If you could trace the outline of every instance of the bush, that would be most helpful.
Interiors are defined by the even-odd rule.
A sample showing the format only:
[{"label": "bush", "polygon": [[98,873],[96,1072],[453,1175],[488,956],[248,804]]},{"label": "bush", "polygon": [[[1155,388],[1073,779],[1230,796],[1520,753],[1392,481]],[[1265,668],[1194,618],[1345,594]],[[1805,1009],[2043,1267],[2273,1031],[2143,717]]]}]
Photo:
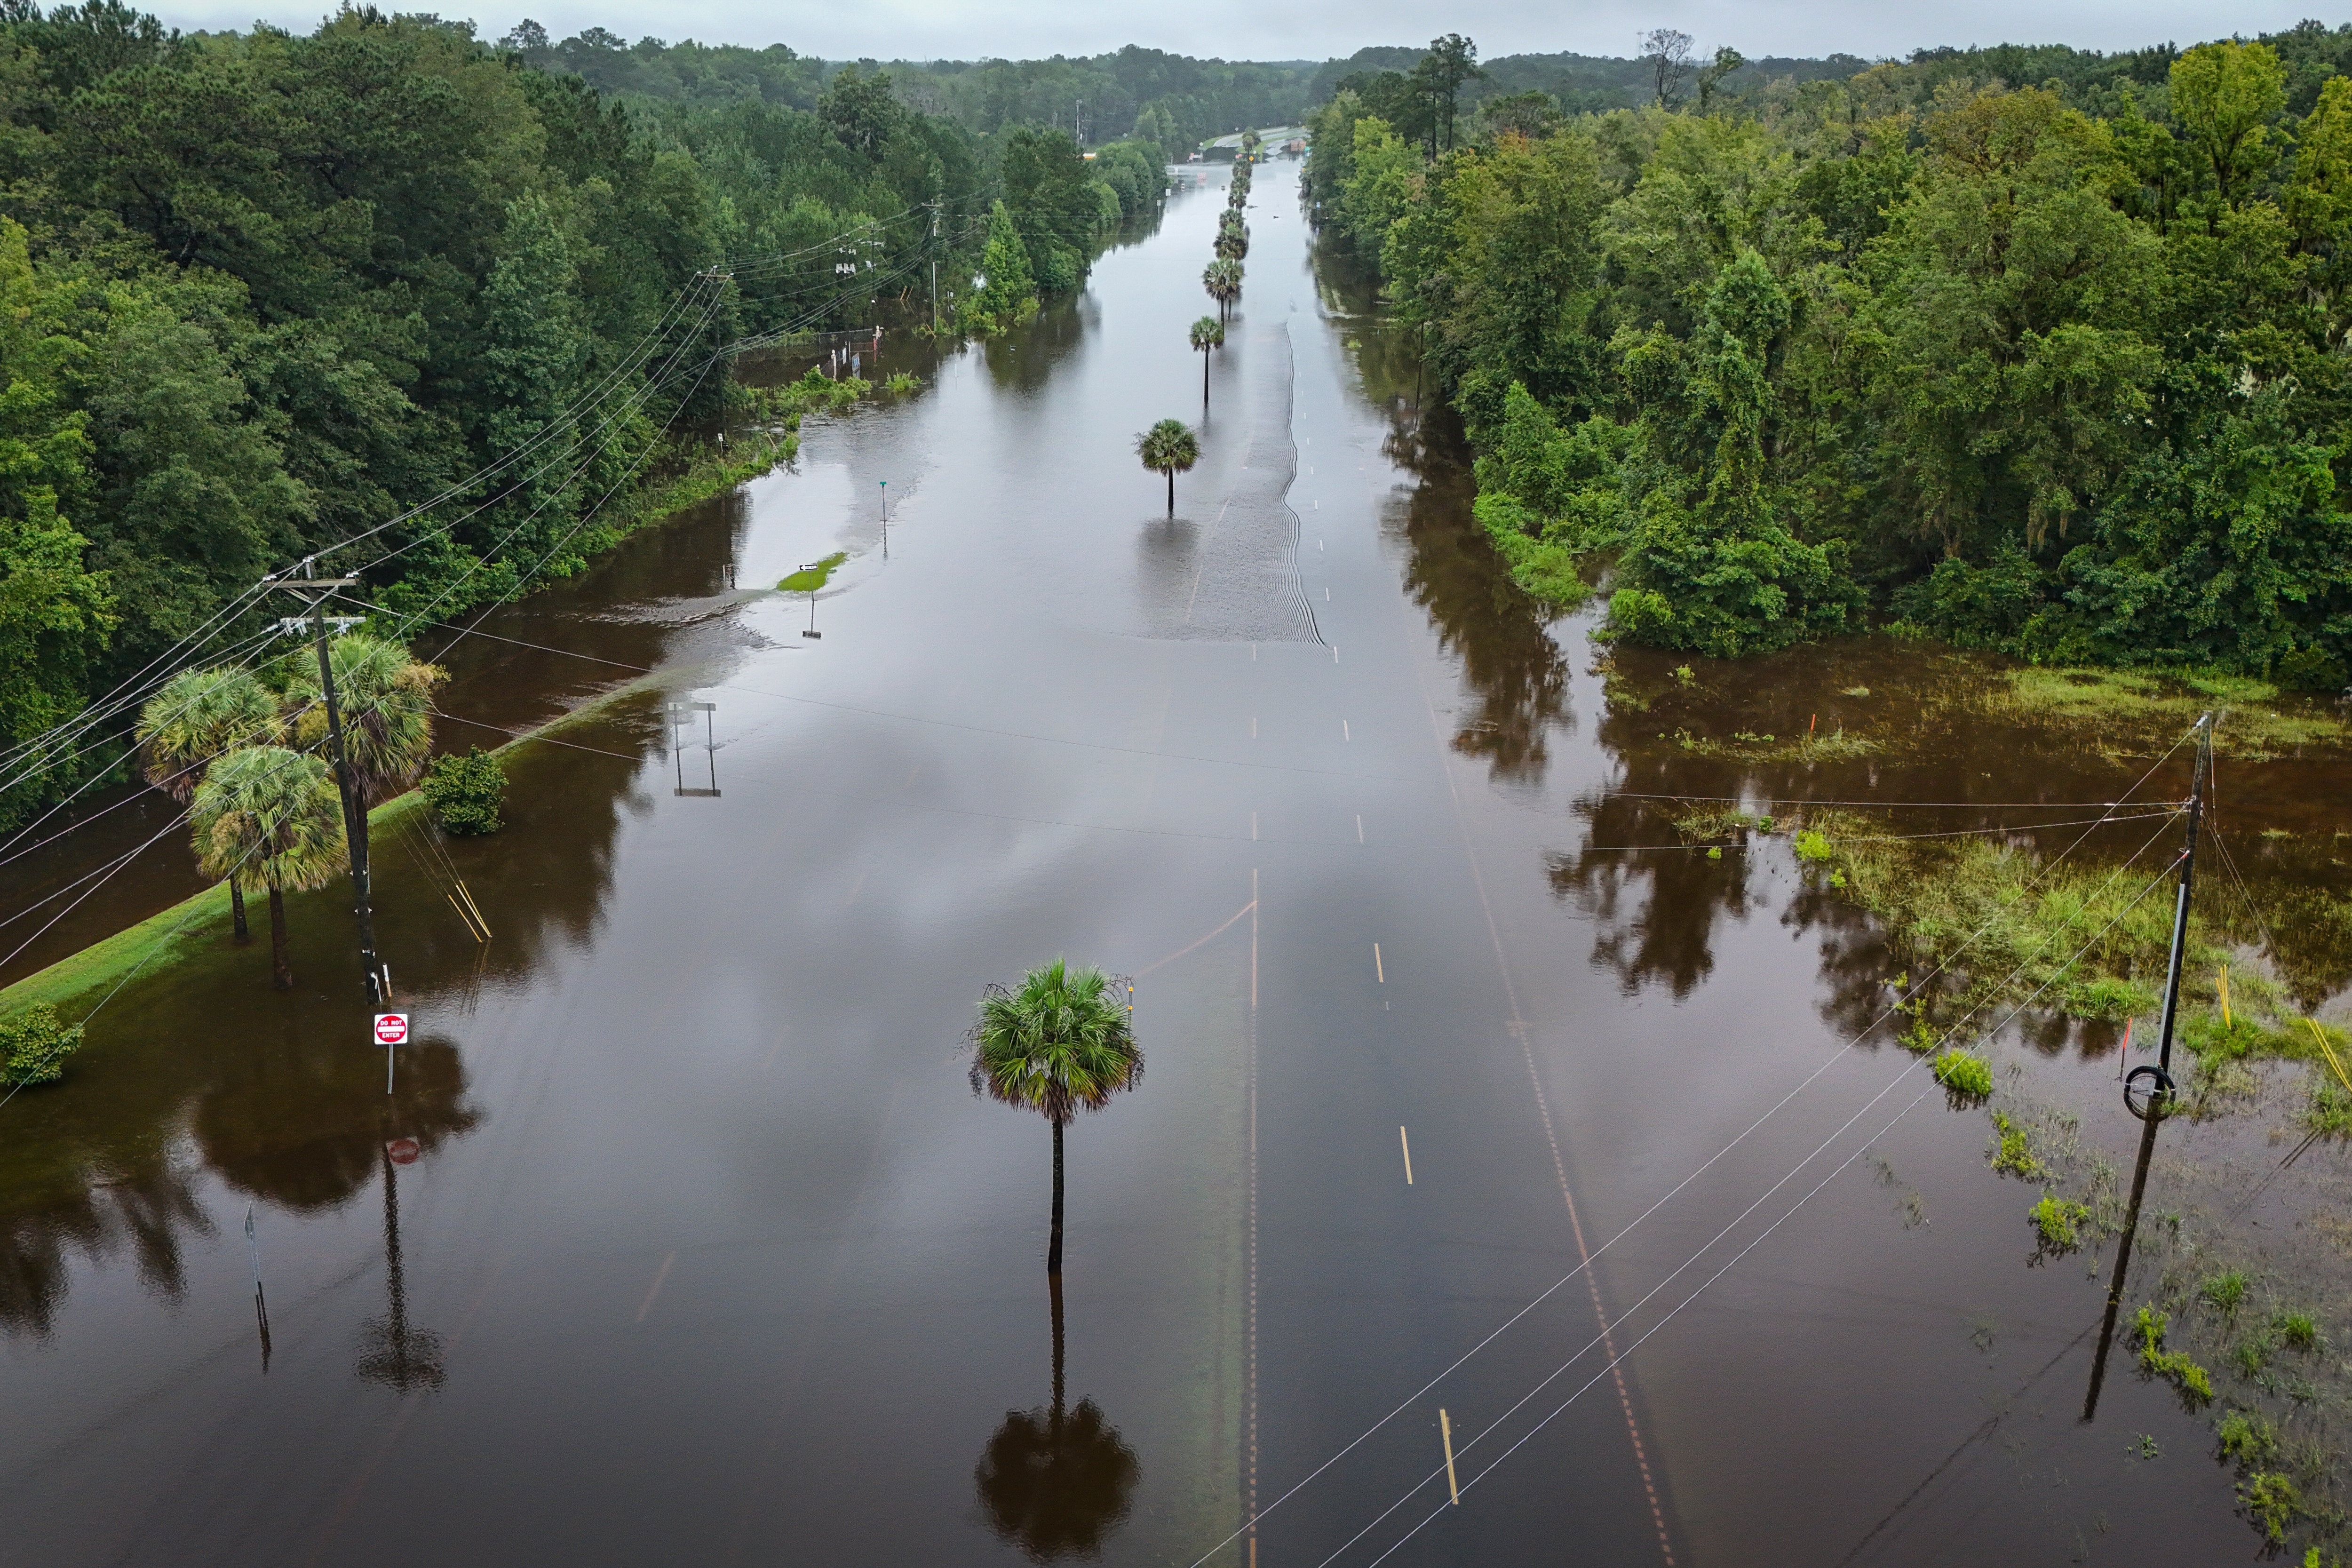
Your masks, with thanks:
[{"label": "bush", "polygon": [[423,796],[442,829],[454,836],[478,836],[496,832],[501,826],[499,812],[508,780],[495,757],[476,745],[463,757],[449,753],[436,759],[427,772],[422,786]]},{"label": "bush", "polygon": [[55,1081],[62,1076],[65,1059],[82,1044],[83,1031],[81,1026],[63,1026],[52,1004],[37,1004],[0,1022],[0,1083],[21,1087]]},{"label": "bush", "polygon": [[1938,1082],[1958,1094],[1980,1099],[1991,1094],[1992,1078],[1989,1064],[1980,1057],[1964,1050],[1949,1050],[1937,1057],[1932,1065],[1931,1070]]},{"label": "bush", "polygon": [[2082,1204],[2046,1194],[2030,1211],[2029,1217],[2035,1227],[2044,1247],[2054,1252],[2072,1252],[2080,1245],[2079,1227],[2090,1218],[2090,1210]]}]

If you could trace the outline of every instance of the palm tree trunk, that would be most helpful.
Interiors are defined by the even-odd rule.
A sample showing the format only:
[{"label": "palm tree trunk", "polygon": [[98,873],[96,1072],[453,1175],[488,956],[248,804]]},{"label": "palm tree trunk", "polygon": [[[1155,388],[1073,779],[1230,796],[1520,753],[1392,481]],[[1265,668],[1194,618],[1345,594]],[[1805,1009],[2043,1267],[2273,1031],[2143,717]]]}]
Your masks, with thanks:
[{"label": "palm tree trunk", "polygon": [[1203,364],[1203,405],[1204,410],[1208,407],[1210,394],[1210,353],[1205,345],[1202,350]]},{"label": "palm tree trunk", "polygon": [[1064,1122],[1056,1118],[1053,1122],[1054,1145],[1052,1211],[1047,1268],[1049,1277],[1058,1277],[1062,1270],[1064,1218],[1065,1168],[1064,1152]]},{"label": "palm tree trunk", "polygon": [[279,991],[290,990],[293,985],[287,940],[282,891],[272,884],[268,889],[268,901],[271,921],[273,972],[273,985]]},{"label": "palm tree trunk", "polygon": [[[1165,470],[1168,487],[1168,516],[1172,520],[1173,510],[1173,479],[1174,468]],[[1057,1123],[1056,1135],[1056,1170],[1059,1171],[1059,1128]],[[1057,1193],[1058,1191],[1058,1173],[1057,1175]]]},{"label": "palm tree trunk", "polygon": [[233,921],[233,938],[236,943],[242,945],[250,942],[250,936],[246,908],[240,887],[233,876],[229,879],[231,893]]}]

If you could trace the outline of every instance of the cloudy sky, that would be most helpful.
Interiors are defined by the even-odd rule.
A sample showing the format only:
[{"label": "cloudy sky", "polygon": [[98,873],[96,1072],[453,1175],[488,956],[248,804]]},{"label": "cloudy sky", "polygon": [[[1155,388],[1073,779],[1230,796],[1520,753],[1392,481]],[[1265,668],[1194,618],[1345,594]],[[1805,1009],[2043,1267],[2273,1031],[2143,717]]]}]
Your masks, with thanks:
[{"label": "cloudy sky", "polygon": [[[1920,45],[2053,41],[2105,50],[2283,28],[2313,13],[2309,0],[2263,0],[2230,5],[2187,0],[2077,0],[2056,5],[2018,0],[1901,5],[1840,0],[1598,0],[1572,6],[1538,0],[1464,0],[1440,6],[1381,0],[1283,5],[1256,0],[1202,0],[1137,12],[1091,0],[856,0],[851,5],[754,5],[737,0],[664,0],[656,5],[618,0],[491,0],[488,8],[462,0],[383,0],[386,7],[471,17],[491,39],[530,15],[559,37],[597,25],[633,39],[645,35],[763,46],[775,41],[825,58],[1032,57],[1098,53],[1131,42],[1187,54],[1257,59],[1344,57],[1367,44],[1416,44],[1446,30],[1469,34],[1486,55],[1567,50],[1592,54],[1629,55],[1640,30],[1669,25],[1692,32],[1704,51],[1727,43],[1751,56],[1901,55]],[[257,17],[307,32],[326,7],[317,0],[182,0],[152,6],[169,23],[186,28],[244,28]],[[2331,27],[2347,18],[2340,12],[2319,12]]]}]

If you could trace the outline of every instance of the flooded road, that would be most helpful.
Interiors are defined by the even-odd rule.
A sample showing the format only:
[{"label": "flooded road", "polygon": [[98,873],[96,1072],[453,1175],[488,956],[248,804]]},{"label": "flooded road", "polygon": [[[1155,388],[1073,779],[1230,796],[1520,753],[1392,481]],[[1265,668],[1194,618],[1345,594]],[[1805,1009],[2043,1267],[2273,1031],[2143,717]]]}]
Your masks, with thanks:
[{"label": "flooded road", "polygon": [[[1189,171],[1159,230],[1103,258],[1087,292],[1013,335],[943,358],[922,393],[809,426],[798,464],[626,545],[582,578],[495,616],[448,654],[454,745],[611,693],[511,759],[507,830],[485,840],[380,847],[378,936],[417,1027],[387,1097],[333,892],[295,900],[297,992],[272,994],[260,953],[226,946],[113,999],[65,1083],[0,1108],[0,1468],[14,1499],[0,1563],[1006,1562],[1098,1550],[1108,1563],[2223,1562],[2256,1555],[2203,1431],[2163,1385],[2111,1372],[2095,1423],[2079,1422],[2105,1284],[2095,1261],[2032,1266],[2023,1190],[1985,1168],[1985,1126],[1854,1016],[1842,971],[1880,980],[1864,921],[1821,910],[1775,849],[1709,863],[1623,795],[1750,792],[1755,772],[1692,763],[1660,714],[1611,700],[1584,614],[1547,626],[1479,539],[1454,448],[1415,427],[1411,364],[1364,301],[1314,269],[1288,165],[1258,177],[1247,293],[1212,369],[1202,465],[1177,479],[1175,518],[1131,441],[1159,417],[1202,417],[1186,340],[1223,190]],[[981,988],[1061,953],[1133,976],[1143,1085],[1069,1129],[1069,1255],[1058,1322],[1044,1279],[1049,1130],[971,1093],[961,1041]],[[2141,767],[2011,756],[1958,796],[1879,763],[1783,773],[1779,794],[1865,787],[1979,810],[2112,799]],[[2108,1065],[2079,1045],[2086,1136],[2131,1151]],[[759,587],[839,549],[850,558],[815,601]],[[448,876],[469,886],[494,936],[476,944],[446,902]],[[1820,654],[1824,693],[1866,684]],[[1794,686],[1756,702],[1827,706]]]}]

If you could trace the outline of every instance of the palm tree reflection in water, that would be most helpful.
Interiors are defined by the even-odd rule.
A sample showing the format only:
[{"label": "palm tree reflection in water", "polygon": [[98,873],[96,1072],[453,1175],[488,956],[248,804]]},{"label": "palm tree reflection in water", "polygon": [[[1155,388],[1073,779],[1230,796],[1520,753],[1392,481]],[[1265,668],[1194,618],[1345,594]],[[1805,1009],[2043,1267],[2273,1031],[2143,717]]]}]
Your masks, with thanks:
[{"label": "palm tree reflection in water", "polygon": [[1090,1399],[1066,1411],[1062,1276],[1048,1275],[1053,1331],[1053,1392],[1050,1408],[1010,1412],[987,1444],[974,1474],[976,1489],[988,1523],[1006,1542],[1017,1545],[1034,1562],[1099,1555],[1106,1536],[1127,1517],[1140,1469],[1139,1459]]}]

